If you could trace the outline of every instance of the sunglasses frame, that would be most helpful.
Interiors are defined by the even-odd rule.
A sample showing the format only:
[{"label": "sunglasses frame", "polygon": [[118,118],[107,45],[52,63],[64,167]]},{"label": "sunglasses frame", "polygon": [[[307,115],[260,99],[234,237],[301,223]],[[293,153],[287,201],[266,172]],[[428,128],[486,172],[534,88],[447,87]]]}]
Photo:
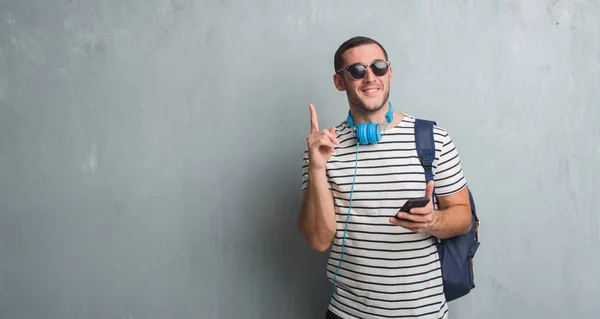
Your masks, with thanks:
[{"label": "sunglasses frame", "polygon": [[[389,70],[391,63],[389,60],[377,60],[372,63],[367,65],[359,63],[355,63],[348,66],[342,68],[336,71],[336,75],[343,71],[348,71],[348,74],[349,72],[351,78],[355,80],[359,80],[363,79],[366,75],[367,71],[366,70],[367,68],[371,68],[371,71],[374,72],[373,68],[375,64],[380,63],[382,62],[386,64],[385,71],[385,73],[379,76],[383,76],[387,74]],[[353,77],[350,68],[354,67],[357,66],[363,66],[365,69],[364,75],[362,77],[358,78]]]}]

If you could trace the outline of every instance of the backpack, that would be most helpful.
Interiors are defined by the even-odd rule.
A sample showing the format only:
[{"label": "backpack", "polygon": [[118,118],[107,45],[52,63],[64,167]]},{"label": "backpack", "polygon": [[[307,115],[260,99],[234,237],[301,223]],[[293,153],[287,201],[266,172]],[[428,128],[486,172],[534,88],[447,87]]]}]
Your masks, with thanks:
[{"label": "backpack", "polygon": [[[463,235],[445,239],[438,240],[437,246],[441,264],[444,292],[447,302],[452,301],[465,295],[475,288],[473,268],[473,258],[480,244],[478,236],[479,224],[479,219],[477,215],[474,200],[470,190],[469,191],[469,197],[472,216],[471,220],[472,226],[469,232]],[[426,183],[432,180],[434,174],[432,165],[435,158],[435,146],[433,132],[433,128],[437,122],[420,119],[415,119],[415,141],[419,160],[425,171]],[[432,197],[435,197],[435,189]]]}]

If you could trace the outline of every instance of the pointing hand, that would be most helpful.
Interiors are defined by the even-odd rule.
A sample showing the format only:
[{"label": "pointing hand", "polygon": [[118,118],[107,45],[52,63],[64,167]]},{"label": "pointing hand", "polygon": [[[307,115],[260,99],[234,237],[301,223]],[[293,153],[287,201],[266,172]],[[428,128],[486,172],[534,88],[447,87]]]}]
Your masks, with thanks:
[{"label": "pointing hand", "polygon": [[334,151],[334,145],[340,145],[335,135],[335,127],[332,127],[328,130],[319,130],[319,128],[316,110],[313,104],[309,104],[311,127],[311,133],[307,136],[307,140],[309,163],[309,167],[313,169],[322,169],[330,158]]}]

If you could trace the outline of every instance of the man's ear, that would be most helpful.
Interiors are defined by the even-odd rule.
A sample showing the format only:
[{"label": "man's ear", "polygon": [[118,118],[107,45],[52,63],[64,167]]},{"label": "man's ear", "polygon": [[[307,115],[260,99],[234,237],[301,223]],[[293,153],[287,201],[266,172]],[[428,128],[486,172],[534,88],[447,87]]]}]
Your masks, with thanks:
[{"label": "man's ear", "polygon": [[390,66],[388,71],[389,75],[389,82],[392,83],[392,74],[393,76],[392,71],[392,67]]},{"label": "man's ear", "polygon": [[340,75],[336,74],[334,74],[333,77],[333,81],[336,88],[340,91],[345,91],[345,87],[343,81],[343,80]]}]

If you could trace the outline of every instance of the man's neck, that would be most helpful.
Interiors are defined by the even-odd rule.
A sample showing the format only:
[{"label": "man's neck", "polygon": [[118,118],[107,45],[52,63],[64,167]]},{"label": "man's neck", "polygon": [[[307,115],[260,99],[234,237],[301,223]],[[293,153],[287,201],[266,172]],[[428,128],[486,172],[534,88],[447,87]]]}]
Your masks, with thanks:
[{"label": "man's neck", "polygon": [[402,113],[394,112],[394,114],[392,122],[388,124],[387,122],[386,115],[389,109],[389,105],[387,102],[382,108],[375,112],[365,112],[364,110],[354,107],[351,110],[352,117],[355,124],[356,125],[363,123],[375,123],[382,124],[385,128],[385,126],[389,127],[397,125],[402,120],[404,116]]}]

